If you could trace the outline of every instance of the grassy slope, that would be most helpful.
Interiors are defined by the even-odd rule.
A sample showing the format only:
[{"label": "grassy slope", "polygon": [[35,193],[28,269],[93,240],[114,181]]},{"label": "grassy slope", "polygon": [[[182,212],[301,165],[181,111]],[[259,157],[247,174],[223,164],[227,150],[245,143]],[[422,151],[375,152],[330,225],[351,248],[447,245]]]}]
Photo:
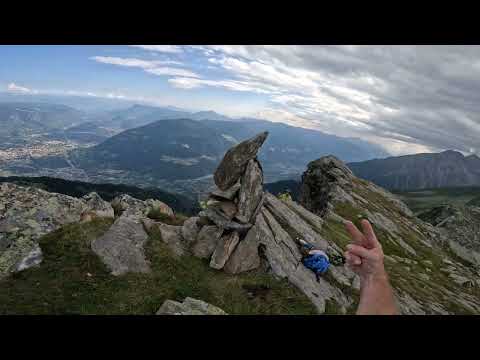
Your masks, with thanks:
[{"label": "grassy slope", "polygon": [[175,259],[157,234],[150,237],[146,250],[152,269],[152,274],[129,274],[118,277],[111,276],[101,261],[90,249],[90,242],[107,230],[112,221],[96,220],[87,224],[74,224],[66,226],[42,238],[40,242],[44,255],[44,261],[40,267],[28,269],[0,282],[0,314],[154,314],[166,299],[182,300],[188,296],[201,299],[219,307],[231,314],[316,314],[315,309],[306,297],[284,280],[277,280],[264,273],[254,272],[233,276],[211,269],[205,261],[189,256]]},{"label": "grassy slope", "polygon": [[[357,194],[369,201],[368,211],[383,213],[399,226],[401,238],[416,251],[417,256],[413,257],[403,248],[391,240],[388,233],[377,227],[375,231],[386,255],[395,255],[403,258],[415,260],[414,264],[404,264],[386,259],[385,264],[393,286],[410,294],[415,294],[415,298],[423,303],[432,301],[441,303],[448,309],[457,314],[470,314],[469,310],[445,297],[437,286],[441,286],[453,292],[460,291],[460,286],[456,284],[444,273],[438,269],[446,265],[441,261],[447,253],[452,258],[450,251],[437,248],[431,248],[423,245],[420,239],[422,235],[405,226],[400,222],[396,221],[396,212],[389,212],[385,210],[392,209],[385,199],[373,192],[363,191]],[[350,239],[342,223],[332,219],[327,219],[322,227],[321,234],[326,238],[333,241],[344,250]],[[336,203],[334,211],[344,218],[352,220],[360,228],[359,220],[366,217],[362,209],[354,207],[346,203]],[[422,279],[417,275],[421,273],[427,274],[432,279],[428,280]],[[469,292],[477,296],[477,290],[469,290],[462,288],[462,292]],[[422,261],[432,261],[431,265]]]},{"label": "grassy slope", "polygon": [[480,187],[462,187],[460,188],[446,188],[430,189],[401,192],[395,192],[409,207],[414,213],[418,213],[424,210],[446,203],[456,205],[463,205],[475,198],[480,197]]}]

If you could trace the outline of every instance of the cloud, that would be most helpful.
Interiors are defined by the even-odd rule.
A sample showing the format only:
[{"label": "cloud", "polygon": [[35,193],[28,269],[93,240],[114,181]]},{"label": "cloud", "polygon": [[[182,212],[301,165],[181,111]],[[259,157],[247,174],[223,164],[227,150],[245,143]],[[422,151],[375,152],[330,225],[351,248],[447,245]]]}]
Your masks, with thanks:
[{"label": "cloud", "polygon": [[208,61],[209,66],[215,67],[224,75],[219,79],[204,79],[197,81],[173,78],[168,81],[174,86],[192,89],[207,86],[220,87],[234,91],[248,91],[265,95],[270,104],[256,115],[276,121],[286,122],[343,136],[361,137],[380,144],[395,153],[436,149],[452,149],[480,154],[478,141],[480,131],[480,46],[265,46],[197,46],[193,49]]},{"label": "cloud", "polygon": [[139,68],[143,69],[145,72],[160,76],[165,75],[170,76],[193,77],[198,77],[200,76],[191,71],[185,69],[179,68],[175,68],[162,65],[181,65],[181,63],[176,61],[168,60],[147,60],[135,58],[106,57],[100,56],[95,56],[90,58],[98,62],[108,64],[126,67],[130,67]]},{"label": "cloud", "polygon": [[200,76],[188,70],[176,68],[167,67],[163,67],[161,68],[154,68],[146,69],[145,71],[152,74],[159,75],[175,76],[186,77],[193,77],[195,78]]},{"label": "cloud", "polygon": [[175,87],[179,88],[188,89],[201,88],[199,87],[209,86],[223,88],[228,90],[250,92],[254,92],[258,93],[267,94],[271,92],[268,90],[262,89],[262,85],[254,86],[254,84],[247,82],[226,80],[218,81],[215,80],[197,79],[181,77],[174,77],[176,78],[169,79],[168,82]]},{"label": "cloud", "polygon": [[172,45],[130,45],[133,47],[141,48],[145,50],[155,51],[159,52],[170,53],[179,53],[183,52],[183,50],[180,46]]},{"label": "cloud", "polygon": [[37,93],[37,91],[30,89],[29,88],[20,86],[12,82],[13,83],[9,83],[7,87],[7,91],[17,93]]},{"label": "cloud", "polygon": [[109,64],[128,67],[136,67],[144,69],[148,69],[153,68],[160,66],[167,65],[182,65],[182,63],[177,61],[169,60],[165,60],[161,61],[157,60],[152,61],[134,58],[107,57],[101,56],[95,56],[90,58],[101,63]]}]

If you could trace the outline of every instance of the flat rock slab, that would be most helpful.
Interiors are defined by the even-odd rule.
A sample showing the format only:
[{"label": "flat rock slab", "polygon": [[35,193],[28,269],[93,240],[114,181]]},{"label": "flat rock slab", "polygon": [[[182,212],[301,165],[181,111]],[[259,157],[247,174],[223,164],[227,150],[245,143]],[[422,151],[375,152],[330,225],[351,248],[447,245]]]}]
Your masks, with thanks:
[{"label": "flat rock slab", "polygon": [[225,230],[233,230],[237,231],[241,234],[246,233],[253,225],[249,223],[244,224],[231,220],[224,214],[218,210],[213,207],[211,207],[202,211],[198,214],[200,218],[201,217],[207,218],[213,222],[216,226]]},{"label": "flat rock slab", "polygon": [[238,218],[247,222],[251,222],[253,216],[262,199],[263,193],[263,174],[260,165],[256,160],[252,159],[248,163],[244,174],[241,179],[241,187],[239,192],[238,211]]},{"label": "flat rock slab", "polygon": [[148,238],[148,236],[144,229],[143,224],[136,219],[123,215],[117,219],[108,231],[102,236],[92,241],[91,246],[92,250],[101,258],[111,271],[113,275],[118,276],[130,272],[144,273],[150,272],[150,268],[144,253],[144,246]]},{"label": "flat rock slab", "polygon": [[159,315],[228,315],[225,311],[215,306],[205,302],[201,300],[196,299],[187,297],[183,302],[179,302],[171,300],[166,300],[162,305],[156,314]]},{"label": "flat rock slab", "polygon": [[293,210],[280,200],[270,193],[266,193],[265,200],[265,206],[288,233],[293,237],[299,237],[313,244],[318,248],[326,252],[329,247],[329,243],[316,232],[312,228],[308,223],[304,220]]},{"label": "flat rock slab", "polygon": [[236,184],[224,191],[217,189],[211,192],[211,196],[219,199],[232,200],[234,199],[240,188],[240,184],[238,181]]},{"label": "flat rock slab", "polygon": [[231,233],[223,235],[218,242],[210,261],[210,267],[217,269],[222,269],[232,253],[235,249],[239,241],[239,234],[235,231],[231,232]]},{"label": "flat rock slab", "polygon": [[212,255],[223,232],[223,229],[218,227],[214,225],[209,225],[202,227],[197,237],[197,240],[193,246],[192,251],[195,256],[201,258],[208,258]]},{"label": "flat rock slab", "polygon": [[244,239],[240,241],[224,266],[224,271],[231,274],[236,274],[253,270],[259,267],[261,263],[258,251],[261,233],[259,230],[259,225],[255,224],[248,232]]},{"label": "flat rock slab", "polygon": [[252,138],[242,142],[228,150],[214,174],[214,179],[215,183],[220,190],[225,191],[234,185],[245,172],[245,168],[249,160],[255,158],[259,149],[263,144],[268,135],[268,132],[263,132]]},{"label": "flat rock slab", "polygon": [[260,233],[259,240],[264,247],[266,257],[274,274],[280,277],[285,278],[291,283],[301,290],[312,302],[320,313],[325,313],[326,300],[333,300],[341,306],[344,310],[351,305],[351,301],[337,288],[321,277],[318,282],[314,273],[301,264],[301,256],[295,242],[290,236],[275,219],[274,217],[267,209],[263,208],[261,212],[257,217],[256,222]]}]

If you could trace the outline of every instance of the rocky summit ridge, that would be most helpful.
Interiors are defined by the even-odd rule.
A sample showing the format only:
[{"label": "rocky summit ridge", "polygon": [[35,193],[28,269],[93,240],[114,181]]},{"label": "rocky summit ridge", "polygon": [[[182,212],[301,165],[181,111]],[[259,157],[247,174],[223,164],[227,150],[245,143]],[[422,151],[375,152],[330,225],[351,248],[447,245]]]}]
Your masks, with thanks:
[{"label": "rocky summit ridge", "polygon": [[[191,256],[202,259],[215,271],[223,272],[232,277],[255,270],[265,272],[286,280],[300,290],[315,307],[318,313],[354,313],[358,302],[360,285],[359,278],[339,260],[350,240],[343,226],[343,221],[367,218],[372,222],[385,253],[385,262],[402,314],[480,313],[479,270],[478,265],[459,256],[454,244],[465,246],[460,239],[463,235],[451,236],[451,229],[416,218],[405,204],[392,194],[372,183],[355,177],[348,167],[335,157],[328,155],[310,163],[302,178],[300,202],[278,198],[263,189],[263,169],[256,156],[269,133],[265,132],[230,148],[213,175],[217,189],[212,191],[201,212],[180,224],[164,221],[175,216],[174,212],[162,202],[153,200],[141,201],[125,194],[107,203],[94,193],[80,199],[4,183],[0,189],[0,275],[5,276],[32,266],[42,266],[38,238],[68,223],[91,220],[97,217],[106,217],[115,220],[106,232],[92,241],[90,246],[116,278],[131,273],[148,273],[153,270],[144,248],[152,234],[158,234],[174,256],[180,259]],[[305,239],[326,252],[333,261],[327,273],[317,280],[313,273],[302,265],[297,238]],[[167,300],[159,310],[158,314],[187,314],[224,313],[213,305],[188,297],[182,302]],[[162,216],[149,216],[153,212]],[[470,218],[472,209],[467,209]]]}]

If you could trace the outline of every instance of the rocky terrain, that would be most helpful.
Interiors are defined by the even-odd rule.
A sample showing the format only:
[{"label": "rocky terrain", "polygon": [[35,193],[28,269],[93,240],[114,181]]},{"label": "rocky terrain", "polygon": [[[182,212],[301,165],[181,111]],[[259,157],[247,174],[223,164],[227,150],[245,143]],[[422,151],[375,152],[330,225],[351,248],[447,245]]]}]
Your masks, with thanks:
[{"label": "rocky terrain", "polygon": [[[480,273],[476,264],[466,261],[453,250],[452,241],[464,247],[461,231],[454,238],[450,229],[437,220],[431,224],[415,217],[405,204],[392,194],[372,183],[355,177],[346,165],[331,155],[311,162],[303,175],[298,203],[289,199],[281,200],[263,189],[264,175],[257,154],[269,135],[265,131],[231,148],[227,152],[214,173],[215,188],[197,216],[179,222],[171,208],[159,201],[150,200],[142,201],[127,195],[118,196],[108,204],[95,194],[79,199],[10,184],[2,184],[0,215],[0,264],[3,276],[31,269],[21,280],[26,282],[36,274],[32,269],[61,264],[60,258],[49,254],[50,262],[43,264],[39,243],[53,252],[53,239],[43,235],[65,224],[80,222],[87,228],[101,219],[109,219],[81,249],[89,261],[79,261],[81,267],[100,260],[106,270],[101,276],[88,269],[79,284],[85,287],[83,296],[92,295],[90,302],[98,301],[102,304],[93,313],[105,312],[105,300],[96,299],[92,292],[106,295],[105,290],[94,290],[83,283],[100,277],[109,279],[108,284],[115,284],[115,295],[129,283],[145,292],[142,296],[128,297],[128,306],[135,308],[157,296],[152,290],[164,292],[165,282],[175,287],[174,298],[167,292],[152,314],[202,313],[217,306],[229,313],[245,312],[233,303],[239,300],[250,309],[251,301],[262,301],[256,311],[263,313],[266,300],[269,308],[284,309],[301,307],[303,313],[309,312],[302,299],[310,303],[318,314],[349,314],[355,312],[358,300],[360,284],[357,276],[342,263],[342,253],[350,240],[343,226],[343,221],[367,218],[371,221],[386,254],[386,265],[402,314],[476,314],[480,313],[479,280]],[[327,273],[318,280],[312,272],[303,266],[297,241],[301,237],[328,253],[333,262]],[[269,286],[242,285],[248,292],[225,294],[217,286],[234,286],[248,276],[260,277],[279,289],[276,297],[268,298]],[[63,288],[61,298],[68,309],[78,296],[70,299]],[[475,208],[468,208],[468,222],[477,224]],[[6,287],[16,294],[21,293],[12,277]],[[73,240],[71,226],[59,244]],[[169,257],[157,260],[162,247],[166,247]],[[116,295],[108,301],[126,301]],[[95,289],[103,289],[104,283],[95,283]],[[209,278],[198,278],[200,273],[208,274]],[[87,305],[79,302],[80,312]],[[280,302],[277,306],[268,301]]]},{"label": "rocky terrain", "polygon": [[480,158],[475,155],[465,156],[459,152],[450,150],[439,153],[430,153],[409,155],[379,159],[348,163],[349,168],[353,171],[356,176],[373,182],[382,187],[393,190],[409,190],[447,187],[470,186],[476,186],[480,185]]},{"label": "rocky terrain", "polygon": [[435,207],[418,215],[419,218],[431,224],[436,228],[443,233],[449,247],[456,255],[465,261],[476,266],[480,266],[480,207],[475,205],[457,206],[447,204]]}]

